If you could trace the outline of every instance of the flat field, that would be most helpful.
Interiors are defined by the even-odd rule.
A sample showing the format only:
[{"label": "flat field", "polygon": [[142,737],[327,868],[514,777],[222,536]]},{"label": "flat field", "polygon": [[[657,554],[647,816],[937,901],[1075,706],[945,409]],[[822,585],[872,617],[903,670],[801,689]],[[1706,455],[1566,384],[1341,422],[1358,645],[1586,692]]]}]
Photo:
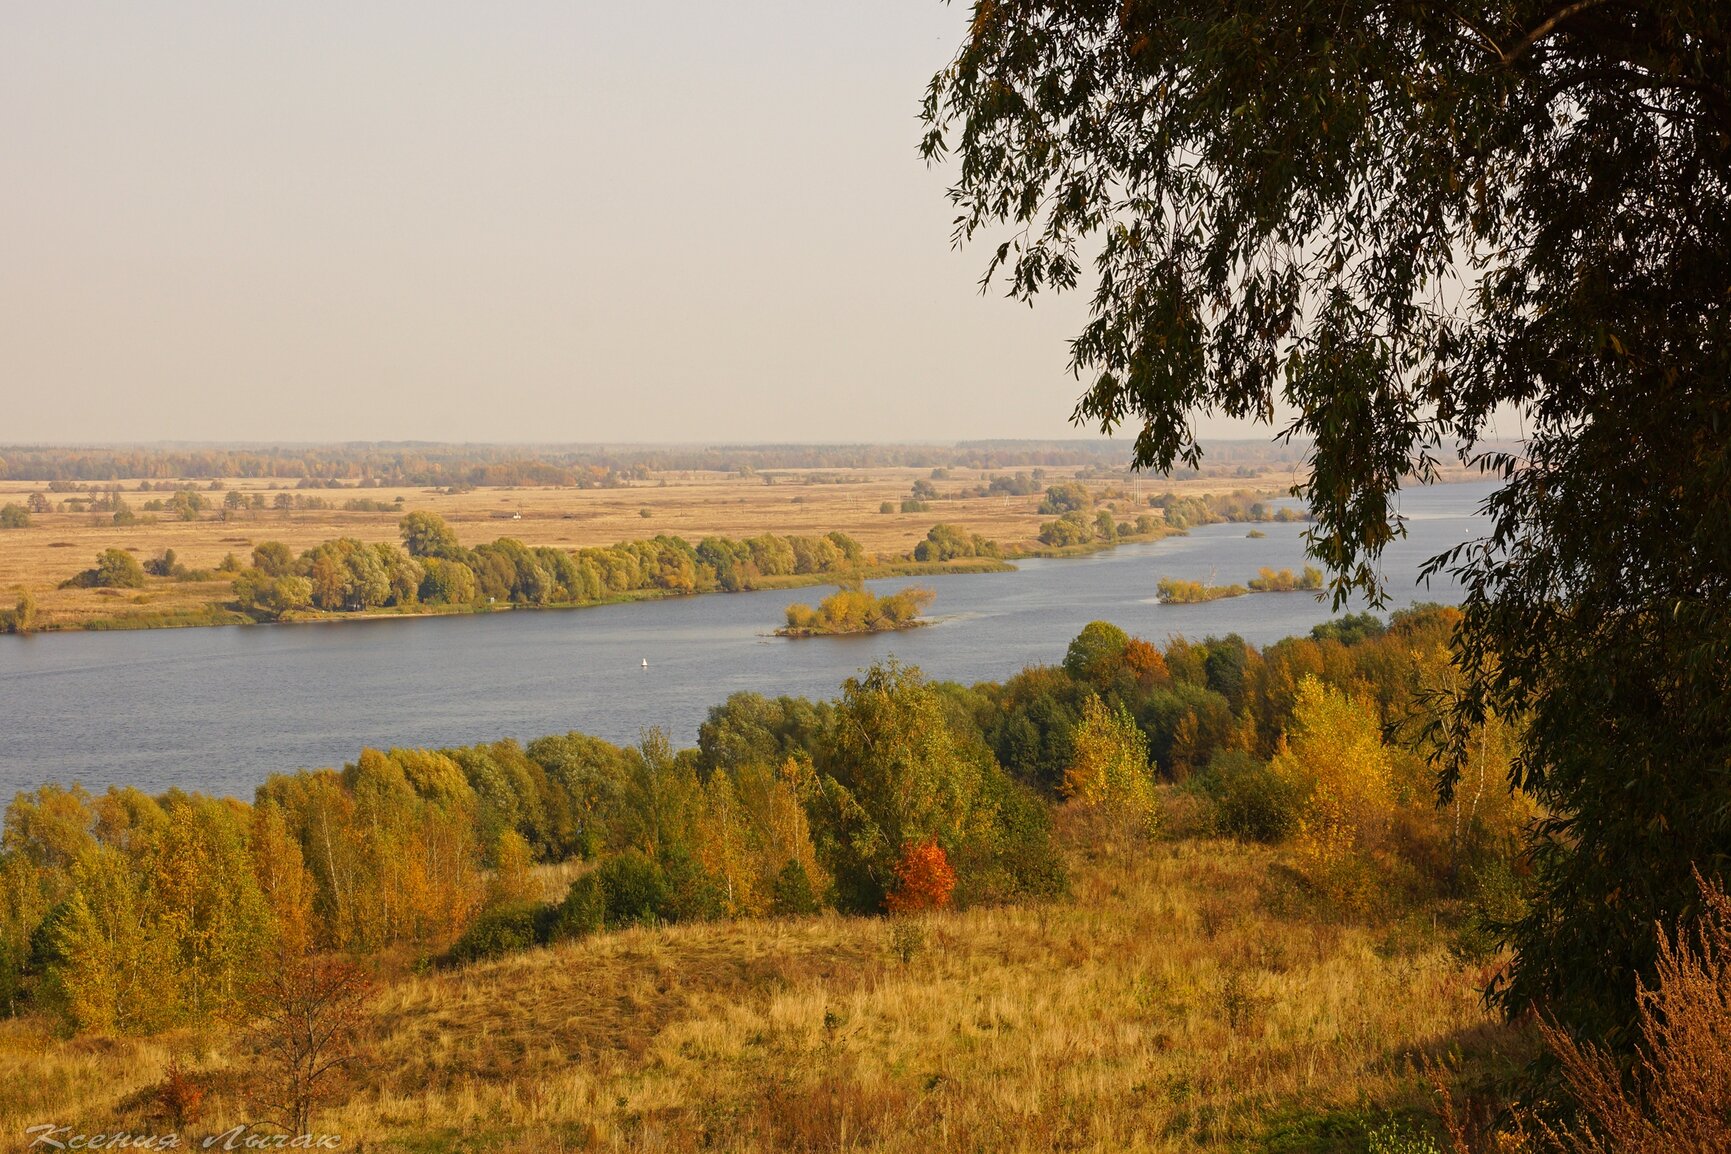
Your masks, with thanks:
[{"label": "flat field", "polygon": [[[145,589],[59,589],[60,583],[94,564],[98,552],[116,546],[146,560],[173,548],[179,563],[192,570],[213,569],[231,552],[246,564],[254,544],[279,540],[298,553],[334,537],[351,536],[367,542],[399,540],[397,524],[405,511],[429,511],[446,518],[466,546],[510,536],[532,546],[586,547],[670,534],[687,538],[843,532],[859,540],[868,552],[902,557],[938,522],[951,522],[1007,546],[1034,544],[1041,524],[1040,495],[961,497],[960,491],[983,485],[994,474],[958,469],[935,481],[929,468],[793,470],[752,476],[698,472],[661,474],[620,488],[484,488],[452,493],[426,488],[294,489],[293,482],[231,479],[212,492],[208,481],[186,482],[219,508],[229,491],[263,495],[268,506],[282,493],[322,498],[335,509],[209,511],[193,522],[141,509],[146,501],[168,497],[162,490],[139,492],[139,480],[116,481],[139,520],[134,525],[116,526],[110,513],[60,512],[33,514],[29,528],[0,530],[0,601],[8,606],[26,590],[35,598],[41,627],[78,627],[101,619],[195,623],[196,614],[229,597],[229,583],[151,580]],[[1289,472],[1268,472],[1252,477],[1207,477],[1182,481],[1092,480],[1087,484],[1124,519],[1147,511],[1147,498],[1158,493],[1284,492],[1294,479]],[[48,493],[42,482],[0,481],[0,503],[22,503],[35,491],[57,502],[86,494]],[[900,513],[900,503],[923,478],[940,493],[923,512]],[[386,503],[388,512],[342,511],[343,502],[358,499]],[[1048,468],[1044,485],[1075,478],[1074,468]],[[899,511],[879,512],[885,501]]]}]

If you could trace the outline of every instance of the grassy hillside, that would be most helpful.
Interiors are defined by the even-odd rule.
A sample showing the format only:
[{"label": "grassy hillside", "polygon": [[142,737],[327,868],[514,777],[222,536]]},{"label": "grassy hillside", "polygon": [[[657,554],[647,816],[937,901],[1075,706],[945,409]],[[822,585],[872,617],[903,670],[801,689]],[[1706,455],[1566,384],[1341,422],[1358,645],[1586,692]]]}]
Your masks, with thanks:
[{"label": "grassy hillside", "polygon": [[[1064,814],[1073,893],[1050,903],[927,914],[910,922],[839,917],[693,924],[608,934],[469,967],[384,978],[373,1001],[373,1029],[346,1103],[320,1113],[315,1128],[366,1150],[889,1150],[1412,1150],[1433,1109],[1423,1063],[1451,1062],[1461,1086],[1498,1078],[1531,1053],[1526,1037],[1489,1019],[1479,999],[1484,973],[1453,960],[1432,909],[1383,925],[1334,921],[1306,908],[1276,851],[1198,835],[1106,848]],[[154,1088],[177,1055],[206,1092],[196,1135],[245,1121],[226,1037],[179,1032],[148,1039],[53,1039],[29,1019],[0,1025],[0,1134],[46,1120],[136,1131],[162,1127]]]}]

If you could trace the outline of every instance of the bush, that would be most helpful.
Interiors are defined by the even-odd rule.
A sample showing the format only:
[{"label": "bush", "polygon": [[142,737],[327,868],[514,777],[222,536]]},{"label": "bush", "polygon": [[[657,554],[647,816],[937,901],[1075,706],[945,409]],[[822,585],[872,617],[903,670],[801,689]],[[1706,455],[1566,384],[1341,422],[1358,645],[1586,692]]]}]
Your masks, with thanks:
[{"label": "bush", "polygon": [[982,812],[993,812],[992,829],[980,831],[949,853],[949,861],[959,878],[952,902],[962,906],[1054,897],[1065,893],[1069,882],[1052,835],[1052,809],[1031,789],[1000,771],[989,771],[982,777],[979,807]]},{"label": "bush", "polygon": [[1293,833],[1300,795],[1291,782],[1273,773],[1266,764],[1245,753],[1237,751],[1221,751],[1216,753],[1207,770],[1199,779],[1198,785],[1214,806],[1215,826],[1218,832],[1234,837],[1264,843],[1277,843]]},{"label": "bush", "polygon": [[110,548],[98,555],[96,568],[81,573],[66,584],[88,587],[111,587],[136,588],[144,586],[146,579],[145,571],[138,561],[122,549]]},{"label": "bush", "polygon": [[1541,1020],[1539,1031],[1560,1065],[1563,1083],[1578,1108],[1576,1125],[1556,1128],[1538,1120],[1545,1148],[1601,1154],[1650,1154],[1731,1149],[1731,901],[1717,880],[1707,881],[1695,874],[1702,910],[1698,919],[1679,918],[1674,932],[1659,930],[1655,983],[1636,980],[1637,1032],[1633,1067],[1605,1046],[1580,1039],[1555,1022]]},{"label": "bush", "polygon": [[657,911],[655,920],[669,922],[712,920],[723,916],[726,911],[726,891],[720,879],[706,871],[698,860],[682,846],[665,848],[656,864],[664,881],[667,897],[663,908]]},{"label": "bush", "polygon": [[579,939],[601,931],[606,924],[606,894],[596,873],[590,872],[573,882],[564,899],[556,908],[549,922],[547,938],[551,942]]},{"label": "bush", "polygon": [[611,929],[637,924],[655,924],[670,920],[671,896],[663,870],[655,861],[633,849],[605,861],[595,874],[604,896],[604,924]]},{"label": "bush", "polygon": [[27,528],[30,524],[29,510],[25,506],[15,503],[10,503],[0,506],[0,528],[7,529]]},{"label": "bush", "polygon": [[895,866],[895,884],[887,896],[885,904],[891,913],[907,913],[944,908],[948,905],[956,885],[956,876],[942,848],[933,839],[925,842],[906,846]]},{"label": "bush", "polygon": [[541,943],[554,907],[534,902],[516,902],[493,907],[482,914],[449,950],[449,960],[460,963],[467,963],[525,950]]},{"label": "bush", "polygon": [[1092,508],[1094,502],[1091,492],[1079,482],[1070,482],[1049,487],[1038,509],[1039,514],[1047,516],[1060,516],[1066,513],[1085,511]]},{"label": "bush", "polygon": [[790,859],[776,877],[773,888],[773,912],[779,916],[808,915],[818,911],[819,903],[806,870],[797,859]]}]

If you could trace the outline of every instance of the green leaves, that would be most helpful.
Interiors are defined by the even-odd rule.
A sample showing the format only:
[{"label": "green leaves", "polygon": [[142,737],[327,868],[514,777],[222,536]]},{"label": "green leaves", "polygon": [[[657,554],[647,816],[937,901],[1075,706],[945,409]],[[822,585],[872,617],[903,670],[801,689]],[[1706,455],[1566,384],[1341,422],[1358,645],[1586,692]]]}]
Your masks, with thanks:
[{"label": "green leaves", "polygon": [[[1280,435],[1310,442],[1311,555],[1327,565],[1337,608],[1355,593],[1381,601],[1378,557],[1402,530],[1394,495],[1412,479],[1429,479],[1445,446],[1503,483],[1489,504],[1490,536],[1433,563],[1459,573],[1468,590],[1462,634],[1463,717],[1531,716],[1516,773],[1551,809],[1532,857],[1547,899],[1514,933],[1521,952],[1506,1002],[1512,1010],[1541,1000],[1589,1025],[1626,1015],[1630,971],[1651,964],[1650,924],[1692,899],[1688,864],[1731,866],[1731,522],[1731,387],[1731,10],[1721,3],[1618,4],[1293,2],[1166,4],[1151,0],[1037,0],[1013,6],[983,3],[955,61],[932,81],[924,108],[930,159],[953,158],[959,241],[1012,228],[987,268],[1018,299],[1077,285],[1076,253],[1094,254],[1091,316],[1072,344],[1077,423],[1135,430],[1135,464],[1161,470],[1199,461],[1196,420],[1221,413],[1266,422],[1293,413]],[[1613,909],[1600,899],[1631,869],[1651,880]],[[1487,443],[1519,433],[1518,453]]]}]

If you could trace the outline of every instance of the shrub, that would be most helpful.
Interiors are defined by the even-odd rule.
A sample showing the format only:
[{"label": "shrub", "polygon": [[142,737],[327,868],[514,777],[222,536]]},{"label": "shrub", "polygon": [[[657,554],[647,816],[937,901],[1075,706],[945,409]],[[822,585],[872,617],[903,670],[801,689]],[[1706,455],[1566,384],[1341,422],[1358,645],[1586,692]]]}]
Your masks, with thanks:
[{"label": "shrub", "polygon": [[925,842],[906,846],[895,866],[895,884],[886,897],[886,905],[891,913],[906,913],[945,908],[948,904],[956,885],[956,876],[942,848],[933,839]]},{"label": "shrub", "polygon": [[205,1089],[194,1077],[192,1072],[176,1057],[167,1066],[164,1080],[154,1092],[164,1117],[177,1131],[198,1120],[202,1113]]},{"label": "shrub", "polygon": [[721,879],[707,872],[693,854],[682,845],[665,847],[656,864],[664,881],[667,897],[663,907],[656,912],[655,920],[669,922],[711,920],[722,917],[726,911],[726,891]]},{"label": "shrub", "polygon": [[552,907],[536,902],[516,902],[493,907],[479,916],[449,950],[450,961],[467,963],[529,949],[543,941],[543,929],[548,921]]},{"label": "shrub", "polygon": [[1221,833],[1237,838],[1266,843],[1279,842],[1290,836],[1295,828],[1299,795],[1291,782],[1271,771],[1268,765],[1243,752],[1219,751],[1197,783],[1214,806],[1215,827]]},{"label": "shrub", "polygon": [[897,917],[892,920],[891,929],[891,951],[903,965],[911,964],[915,957],[924,952],[927,942],[926,926],[920,920],[904,917]]},{"label": "shrub", "polygon": [[1094,506],[1093,496],[1086,486],[1078,482],[1069,482],[1049,487],[1038,509],[1039,514],[1047,516],[1060,516],[1065,513],[1084,511]]},{"label": "shrub", "polygon": [[994,816],[993,825],[954,847],[948,858],[959,879],[952,900],[958,906],[1060,896],[1068,889],[1068,879],[1059,853],[1052,839],[1052,809],[1033,790],[997,770],[989,770],[982,776],[979,809]]},{"label": "shrub", "polygon": [[1050,547],[1063,548],[1087,544],[1093,540],[1094,528],[1081,512],[1071,512],[1053,521],[1042,523],[1038,536],[1039,542]]},{"label": "shrub", "polygon": [[773,888],[773,913],[782,916],[814,914],[820,906],[808,873],[797,859],[790,859],[776,877]]},{"label": "shrub", "polygon": [[99,554],[96,567],[91,573],[92,577],[89,583],[97,587],[116,587],[135,588],[144,586],[146,576],[143,568],[137,560],[124,550],[111,547]]},{"label": "shrub", "polygon": [[1579,1040],[1554,1023],[1541,1023],[1539,1030],[1560,1064],[1564,1083],[1580,1109],[1577,1125],[1554,1128],[1539,1122],[1538,1128],[1553,1149],[1601,1154],[1653,1154],[1731,1149],[1731,900],[1718,882],[1708,883],[1695,874],[1705,912],[1692,928],[1680,923],[1674,937],[1660,931],[1655,987],[1637,980],[1637,1058],[1630,1074],[1612,1052]]},{"label": "shrub", "polygon": [[609,929],[638,924],[653,924],[670,920],[671,896],[663,871],[655,861],[632,849],[607,860],[595,873],[604,895],[604,922]]},{"label": "shrub", "polygon": [[599,878],[594,871],[573,881],[566,895],[549,920],[547,937],[550,942],[579,939],[601,931],[606,925],[606,894]]},{"label": "shrub", "polygon": [[23,505],[12,503],[8,503],[0,507],[0,528],[7,529],[27,528],[30,524],[30,517],[29,510]]},{"label": "shrub", "polygon": [[142,567],[147,574],[164,578],[176,576],[186,572],[185,567],[179,564],[174,549],[166,549],[160,557],[144,562]]}]

